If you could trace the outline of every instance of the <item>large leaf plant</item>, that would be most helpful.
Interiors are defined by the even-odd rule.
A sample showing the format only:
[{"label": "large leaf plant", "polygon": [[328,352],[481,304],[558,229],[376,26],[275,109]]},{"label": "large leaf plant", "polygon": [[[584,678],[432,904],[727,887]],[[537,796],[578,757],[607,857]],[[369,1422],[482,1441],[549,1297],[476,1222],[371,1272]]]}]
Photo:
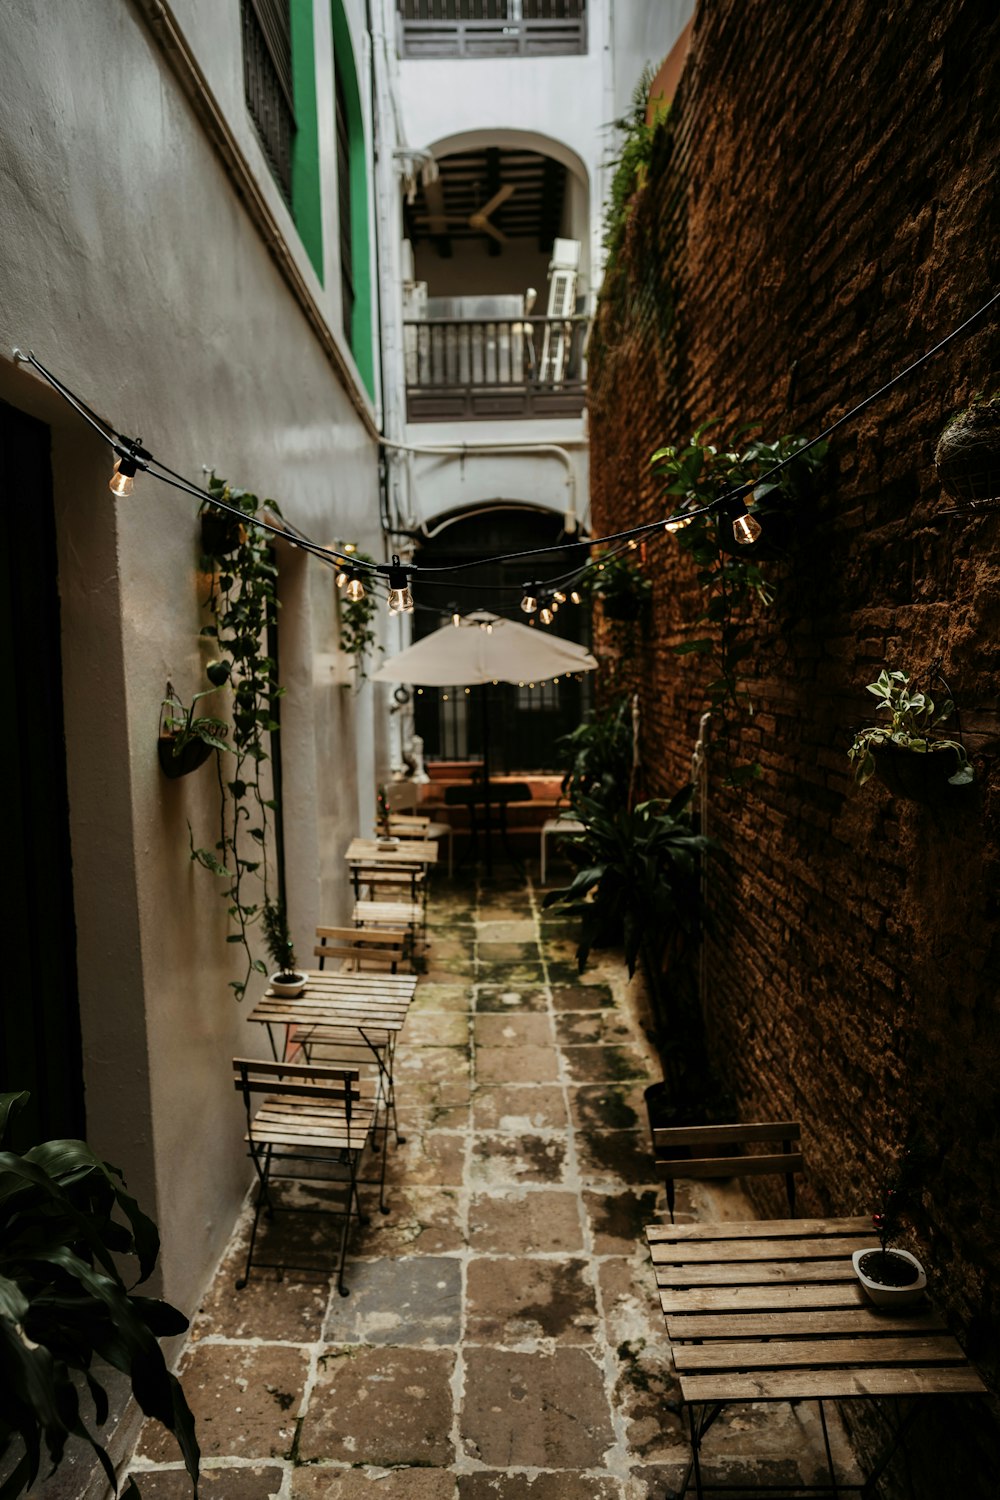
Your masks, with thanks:
[{"label": "large leaf plant", "polygon": [[[109,1400],[94,1368],[99,1359],[128,1376],[138,1406],[175,1434],[197,1494],[200,1455],[192,1416],[179,1382],[168,1370],[158,1340],[185,1332],[189,1321],[172,1305],[134,1292],[153,1272],[160,1247],[156,1227],[127,1193],[121,1171],[98,1159],[82,1140],[55,1140],[36,1145],[22,1155],[0,1149],[0,1475],[0,1500],[11,1500],[32,1488],[41,1467],[43,1445],[54,1471],[62,1459],[71,1436],[90,1444],[116,1493],[116,1477],[108,1453],[87,1424],[103,1425],[109,1414]],[[24,1106],[27,1093],[0,1094],[0,1146],[8,1120]],[[122,1278],[123,1257],[138,1271],[131,1287]],[[84,1386],[93,1404],[92,1418],[80,1408]],[[139,1489],[131,1479],[124,1493],[127,1500],[138,1500]]]}]

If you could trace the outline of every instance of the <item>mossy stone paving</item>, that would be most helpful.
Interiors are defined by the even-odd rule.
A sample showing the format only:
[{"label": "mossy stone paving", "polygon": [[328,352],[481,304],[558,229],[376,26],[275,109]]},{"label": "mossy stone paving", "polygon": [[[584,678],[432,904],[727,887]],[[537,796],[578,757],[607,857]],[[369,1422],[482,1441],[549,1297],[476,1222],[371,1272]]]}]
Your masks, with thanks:
[{"label": "mossy stone paving", "polygon": [[[242,1293],[233,1287],[245,1249],[246,1214],[238,1225],[196,1317],[179,1365],[205,1458],[203,1494],[217,1500],[654,1500],[683,1477],[688,1451],[680,1418],[667,1404],[676,1394],[668,1344],[642,1230],[665,1206],[652,1170],[643,1091],[662,1076],[645,1034],[639,985],[630,988],[618,953],[596,952],[582,977],[572,957],[575,922],[541,913],[532,883],[508,878],[431,897],[428,961],[397,1056],[396,1087],[405,1145],[390,1144],[387,1165],[388,1214],[378,1213],[372,1186],[362,1190],[371,1218],[351,1238],[344,1299],[325,1278],[257,1272]],[[822,1434],[788,1409],[775,1408],[767,1421],[718,1421],[711,1473],[722,1482],[817,1474],[822,1460]],[[191,1492],[173,1441],[147,1423],[131,1462],[142,1493],[154,1500],[180,1500]],[[280,1216],[262,1231],[272,1247],[331,1237],[326,1220]],[[676,1213],[691,1217],[692,1192],[680,1183]],[[324,1189],[298,1190],[297,1202],[322,1204]],[[749,1216],[743,1203],[729,1217]]]}]

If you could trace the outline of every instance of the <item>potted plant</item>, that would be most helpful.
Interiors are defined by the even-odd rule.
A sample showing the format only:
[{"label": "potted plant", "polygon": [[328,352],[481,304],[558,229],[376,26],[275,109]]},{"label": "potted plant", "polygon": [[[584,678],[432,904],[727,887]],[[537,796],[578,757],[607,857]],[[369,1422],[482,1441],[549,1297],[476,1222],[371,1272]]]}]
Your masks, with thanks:
[{"label": "potted plant", "polygon": [[276,970],[268,980],[273,992],[280,995],[293,996],[301,993],[309,977],[297,968],[284,902],[266,902],[263,911],[263,919],[267,948]]},{"label": "potted plant", "polygon": [[[160,1252],[158,1230],[127,1193],[119,1170],[98,1159],[83,1141],[59,1140],[37,1144],[22,1154],[0,1149],[0,1469],[3,1495],[13,1497],[31,1491],[39,1470],[43,1442],[54,1469],[61,1461],[71,1434],[89,1443],[116,1493],[116,1476],[106,1448],[92,1434],[82,1406],[85,1385],[91,1394],[97,1427],[108,1418],[108,1398],[94,1371],[97,1358],[126,1374],[139,1407],[175,1434],[197,1495],[199,1452],[193,1417],[178,1380],[168,1370],[158,1340],[185,1332],[188,1318],[165,1302],[135,1294],[123,1279],[130,1261],[135,1286],[147,1280]],[[9,1121],[22,1109],[29,1096],[23,1092],[0,1094],[0,1146]],[[130,1480],[122,1500],[139,1500],[139,1488]]]},{"label": "potted plant", "polygon": [[230,513],[219,509],[206,501],[199,511],[201,530],[202,555],[207,559],[220,559],[230,556],[242,545],[246,538],[245,524]]},{"label": "potted plant", "polygon": [[917,1258],[908,1251],[889,1244],[900,1234],[901,1218],[911,1187],[912,1169],[912,1153],[906,1152],[894,1181],[885,1183],[880,1194],[880,1206],[871,1216],[880,1246],[857,1250],[852,1255],[852,1264],[865,1293],[872,1302],[880,1306],[905,1306],[920,1299],[927,1284],[926,1273]]},{"label": "potted plant", "polygon": [[227,744],[228,724],[216,717],[196,715],[195,708],[198,702],[212,693],[215,689],[208,689],[196,695],[186,709],[169,682],[162,702],[158,739],[158,757],[162,771],[168,778],[175,779],[188,774],[199,768],[209,757],[212,751],[228,751],[231,747]]},{"label": "potted plant", "polygon": [[942,486],[951,497],[967,504],[997,499],[1000,495],[1000,390],[987,397],[978,395],[968,407],[951,418],[938,438],[934,454],[936,470]]},{"label": "potted plant", "polygon": [[962,742],[942,735],[939,728],[955,711],[950,695],[938,705],[927,693],[918,690],[914,679],[904,671],[884,669],[865,689],[878,700],[876,713],[883,715],[881,723],[858,730],[848,751],[856,782],[862,786],[875,774],[897,795],[927,801],[946,787],[961,788],[973,783],[974,772]]}]

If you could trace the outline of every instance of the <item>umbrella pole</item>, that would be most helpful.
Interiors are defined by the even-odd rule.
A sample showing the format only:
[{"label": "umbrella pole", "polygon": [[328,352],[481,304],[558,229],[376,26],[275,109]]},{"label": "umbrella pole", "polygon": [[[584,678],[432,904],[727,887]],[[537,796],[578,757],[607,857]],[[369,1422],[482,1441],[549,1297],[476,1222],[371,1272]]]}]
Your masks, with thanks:
[{"label": "umbrella pole", "polygon": [[484,817],[486,872],[488,877],[492,877],[492,843],[489,765],[489,723],[488,684],[484,683],[481,687],[481,717],[483,773]]}]

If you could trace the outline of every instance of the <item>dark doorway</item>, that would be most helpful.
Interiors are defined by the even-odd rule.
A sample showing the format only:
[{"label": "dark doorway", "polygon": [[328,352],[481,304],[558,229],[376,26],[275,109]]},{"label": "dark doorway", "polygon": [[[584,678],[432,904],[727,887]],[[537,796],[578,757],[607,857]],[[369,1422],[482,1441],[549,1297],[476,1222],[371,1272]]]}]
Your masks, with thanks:
[{"label": "dark doorway", "polygon": [[[578,724],[589,701],[590,685],[584,680],[562,677],[558,683],[490,686],[484,688],[417,689],[414,705],[416,732],[423,738],[425,756],[429,761],[481,759],[482,753],[481,692],[489,693],[490,773],[548,771],[561,766],[555,742]],[[524,624],[528,621],[519,606],[527,580],[554,578],[580,564],[580,551],[558,551],[530,562],[488,563],[457,576],[453,584],[439,585],[420,578],[420,599],[414,622],[414,640],[450,622],[453,606],[464,614],[480,607]],[[416,558],[420,565],[448,567],[474,558],[566,543],[561,518],[552,513],[500,505],[457,518],[421,546]],[[580,644],[590,623],[585,611],[569,603],[561,607],[551,627],[537,626]]]},{"label": "dark doorway", "polygon": [[16,1150],[46,1138],[85,1136],[85,1117],[63,715],[58,578],[48,426],[0,401],[0,486],[5,524],[0,530],[0,574],[4,595],[0,611],[0,667],[7,695],[4,753],[6,896],[0,907],[0,930],[7,971],[6,999],[0,1011],[0,1091],[30,1090],[30,1103],[13,1128],[9,1144]]}]

